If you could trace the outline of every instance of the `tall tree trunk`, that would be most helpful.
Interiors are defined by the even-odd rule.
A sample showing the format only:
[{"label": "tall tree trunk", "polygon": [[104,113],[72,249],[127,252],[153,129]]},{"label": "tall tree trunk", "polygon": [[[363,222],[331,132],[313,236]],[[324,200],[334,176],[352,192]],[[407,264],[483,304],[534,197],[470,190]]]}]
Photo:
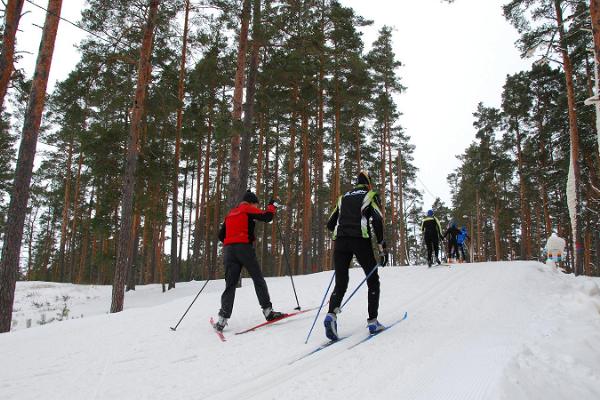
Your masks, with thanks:
[{"label": "tall tree trunk", "polygon": [[180,147],[181,145],[181,134],[183,118],[183,105],[185,90],[185,74],[187,47],[188,27],[188,22],[190,7],[190,1],[186,0],[185,7],[184,28],[182,46],[182,52],[179,75],[178,88],[178,99],[174,163],[173,169],[172,188],[173,197],[172,202],[171,242],[171,274],[168,289],[175,288],[176,283],[179,279],[179,268],[177,247],[178,245],[177,237],[178,221],[178,200],[179,178]]},{"label": "tall tree trunk", "polygon": [[[323,270],[325,262],[325,236],[323,211],[326,203],[326,196],[324,192],[324,139],[324,105],[325,75],[325,55],[323,51],[319,55],[319,66],[318,89],[317,99],[318,105],[316,146],[315,163],[315,184],[316,188],[315,195],[315,204],[316,247],[316,254],[320,270]],[[324,48],[325,34],[325,11],[326,13],[325,1],[321,1],[321,8],[320,29],[321,39],[321,48]]]},{"label": "tall tree trunk", "polygon": [[481,253],[483,239],[482,235],[481,222],[482,224],[481,217],[482,219],[481,211],[481,207],[479,189],[476,189],[476,223],[477,227],[476,238],[476,256],[475,261],[481,261],[486,259],[482,257],[482,251]]},{"label": "tall tree trunk", "polygon": [[74,250],[76,246],[76,236],[77,228],[80,222],[81,218],[81,213],[82,211],[79,205],[79,201],[81,189],[81,172],[83,161],[83,152],[80,152],[78,159],[78,163],[73,202],[73,219],[71,227],[71,253],[69,265],[70,274],[72,283],[75,283],[77,278],[75,278],[75,262],[77,258],[75,256]]},{"label": "tall tree trunk", "polygon": [[[219,229],[219,225],[221,204],[221,198],[223,174],[223,160],[225,152],[225,147],[224,143],[219,143],[219,148],[216,181],[216,192],[214,198],[213,225],[215,229]],[[212,240],[213,245],[211,251],[212,266],[210,263],[206,263],[207,273],[208,279],[215,279],[216,273],[217,248],[218,244],[216,240]]]},{"label": "tall tree trunk", "polygon": [[246,188],[241,188],[240,171],[240,146],[241,138],[240,134],[242,110],[242,102],[244,82],[247,43],[250,14],[250,0],[243,0],[243,7],[241,17],[241,23],[239,40],[238,44],[237,65],[233,98],[233,111],[232,115],[233,121],[233,133],[231,137],[231,145],[229,179],[228,188],[227,209],[234,208],[241,196],[241,192]]},{"label": "tall tree trunk", "polygon": [[579,137],[577,121],[577,114],[575,93],[573,77],[573,68],[566,41],[563,22],[563,17],[560,0],[554,0],[557,24],[558,28],[560,45],[563,62],[567,91],[569,125],[570,131],[570,160],[569,177],[566,190],[570,216],[573,241],[574,272],[577,276],[583,273],[583,262],[584,246],[582,233],[581,214],[581,183],[579,161]]},{"label": "tall tree trunk", "polygon": [[531,217],[526,196],[526,183],[524,173],[524,163],[522,153],[522,140],[520,128],[517,121],[516,126],[516,146],[519,182],[519,193],[521,216],[521,225],[522,247],[521,258],[523,259],[530,260],[532,256],[531,235]]},{"label": "tall tree trunk", "polygon": [[259,56],[260,49],[262,45],[261,24],[261,0],[253,0],[253,15],[252,48],[246,90],[246,99],[243,126],[242,140],[240,158],[240,191],[245,190],[248,186],[248,177],[250,168],[250,159],[251,139],[254,131],[253,127],[256,84],[258,74]]},{"label": "tall tree trunk", "polygon": [[14,61],[15,39],[16,34],[21,16],[24,0],[8,0],[6,4],[4,17],[5,21],[3,36],[3,44],[0,56],[0,113],[3,108],[4,100],[10,81],[14,66]]},{"label": "tall tree trunk", "polygon": [[501,239],[502,237],[500,230],[500,214],[501,210],[500,203],[500,199],[497,197],[495,201],[494,208],[494,237],[495,251],[496,261],[501,261],[502,253]]},{"label": "tall tree trunk", "polygon": [[138,139],[143,119],[146,95],[152,68],[150,60],[152,51],[153,36],[160,0],[150,0],[148,14],[140,54],[137,83],[134,102],[131,113],[131,120],[122,190],[122,202],[120,232],[120,237],[112,293],[111,313],[119,312],[123,310],[126,273],[131,261],[129,257],[131,253],[132,239],[131,235],[132,231],[133,200],[138,154]]},{"label": "tall tree trunk", "polygon": [[182,221],[181,222],[179,236],[179,249],[177,263],[178,269],[181,269],[182,256],[183,248],[183,235],[185,223],[186,199],[187,191],[188,169],[188,163],[186,160],[186,167],[184,173],[184,182],[183,186],[184,190],[183,191],[181,217]]},{"label": "tall tree trunk", "polygon": [[64,179],[64,188],[63,205],[61,225],[61,234],[59,250],[59,257],[58,266],[60,273],[60,282],[64,282],[65,276],[65,249],[67,241],[67,232],[68,228],[71,191],[71,172],[73,149],[73,137],[67,146],[67,156]]},{"label": "tall tree trunk", "polygon": [[191,184],[189,201],[188,228],[187,237],[188,237],[186,257],[190,274],[188,279],[193,280],[194,278],[194,263],[191,257],[192,233],[192,222],[193,220],[192,215],[194,207],[194,189],[196,169],[196,165],[192,165],[192,169]]},{"label": "tall tree trunk", "polygon": [[310,175],[310,166],[309,161],[311,154],[309,141],[308,114],[305,108],[302,113],[302,120],[301,124],[302,134],[302,157],[303,169],[302,173],[303,181],[303,194],[304,198],[302,211],[303,217],[302,224],[302,235],[301,264],[302,273],[309,273],[312,262],[311,256],[311,239],[312,195]]},{"label": "tall tree trunk", "polygon": [[[597,95],[600,96],[600,0],[590,0],[590,8],[592,27],[594,46],[595,63],[596,91]],[[598,156],[598,163],[600,166],[600,102],[595,102],[596,112],[596,129],[598,149],[597,158]]]},{"label": "tall tree trunk", "polygon": [[[298,98],[298,89],[296,84],[294,84],[292,92],[292,99],[293,109],[290,124],[290,142],[288,152],[288,169],[287,174],[286,197],[285,203],[286,205],[286,211],[284,225],[293,232],[292,210],[294,177],[295,173],[296,136],[296,122],[297,114],[296,109]],[[284,250],[283,251],[288,253],[288,262],[291,258],[291,239],[283,242]],[[285,240],[282,236],[281,241]],[[293,269],[291,274],[294,274]]]},{"label": "tall tree trunk", "polygon": [[408,263],[406,240],[406,228],[404,212],[404,201],[403,197],[404,185],[403,169],[402,158],[402,154],[401,149],[399,149],[397,159],[398,190],[398,225],[400,241],[399,258],[398,263],[402,266],[407,265]]},{"label": "tall tree trunk", "polygon": [[398,254],[397,247],[398,240],[397,235],[398,230],[397,217],[397,209],[395,201],[395,194],[394,177],[393,173],[394,165],[391,153],[391,131],[389,131],[387,137],[387,156],[389,172],[390,186],[390,199],[392,219],[392,258],[394,263],[397,263]]},{"label": "tall tree trunk", "polygon": [[[273,253],[272,268],[272,275],[280,275],[279,271],[281,267],[281,253],[279,250],[278,238],[276,226],[275,224],[271,224],[271,248]],[[279,129],[279,123],[278,121],[276,126],[275,149],[274,166],[273,189],[273,197],[278,199],[279,195],[279,146],[280,142]],[[287,210],[286,213],[287,216]]]},{"label": "tall tree trunk", "polygon": [[15,286],[19,271],[20,253],[31,180],[38,136],[45,100],[45,96],[62,5],[62,0],[49,0],[47,12],[29,98],[25,114],[22,134],[11,197],[7,213],[6,229],[0,263],[0,333],[10,331],[11,325]]}]

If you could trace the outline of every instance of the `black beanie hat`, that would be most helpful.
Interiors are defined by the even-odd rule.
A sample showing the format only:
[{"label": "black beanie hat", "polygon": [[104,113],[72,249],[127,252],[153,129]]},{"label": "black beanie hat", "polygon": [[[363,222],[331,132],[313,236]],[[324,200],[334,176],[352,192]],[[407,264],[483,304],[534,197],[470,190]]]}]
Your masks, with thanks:
[{"label": "black beanie hat", "polygon": [[361,171],[358,176],[357,180],[357,184],[372,185],[372,183],[370,177],[368,173],[364,171]]},{"label": "black beanie hat", "polygon": [[259,203],[259,201],[257,197],[252,191],[248,189],[244,195],[242,199],[242,201],[244,201],[250,203]]}]

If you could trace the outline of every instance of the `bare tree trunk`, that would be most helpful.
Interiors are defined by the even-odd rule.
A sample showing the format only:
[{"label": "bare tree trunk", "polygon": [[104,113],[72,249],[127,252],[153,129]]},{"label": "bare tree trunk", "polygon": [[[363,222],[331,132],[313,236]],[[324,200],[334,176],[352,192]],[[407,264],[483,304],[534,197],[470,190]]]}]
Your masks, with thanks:
[{"label": "bare tree trunk", "polygon": [[[292,103],[294,108],[290,124],[290,142],[288,154],[288,164],[286,192],[286,212],[284,226],[288,229],[292,229],[292,201],[295,170],[296,136],[296,119],[297,115],[296,110],[296,106],[298,98],[298,90],[296,85],[294,84],[292,97],[293,97]],[[288,257],[292,258],[291,255],[291,249],[292,251],[290,240],[284,242],[284,251],[288,251]],[[294,274],[294,269],[290,274]],[[280,263],[280,270],[281,268],[281,261]]]},{"label": "bare tree trunk", "polygon": [[7,214],[6,229],[0,265],[0,333],[10,331],[11,325],[15,286],[18,277],[20,253],[31,180],[38,136],[45,100],[48,77],[50,71],[56,36],[62,4],[62,0],[49,0],[47,12],[29,98],[25,114],[22,134],[11,197]]},{"label": "bare tree trunk", "polygon": [[[75,243],[77,228],[81,218],[81,213],[82,211],[79,205],[79,200],[81,189],[81,170],[83,162],[83,152],[80,152],[78,160],[78,166],[75,187],[73,205],[73,210],[74,214],[71,229],[71,246],[72,252],[75,247]],[[76,258],[74,253],[72,253],[70,258],[69,267],[71,279],[71,283],[75,283],[77,278],[75,278],[75,262]]]},{"label": "bare tree trunk", "polygon": [[524,173],[524,165],[522,153],[522,139],[520,129],[517,121],[516,136],[516,145],[518,169],[519,181],[519,193],[521,217],[521,225],[522,247],[521,258],[523,259],[530,260],[532,256],[531,235],[531,217],[528,205],[525,190],[526,192],[526,183]]},{"label": "bare tree trunk", "polygon": [[[596,92],[600,97],[600,0],[590,0],[590,8],[592,27],[594,45],[595,65],[596,87]],[[600,103],[595,103],[597,116],[596,127],[597,133],[598,151],[597,156],[600,164]]]},{"label": "bare tree trunk", "polygon": [[498,198],[495,200],[494,213],[494,235],[495,249],[496,261],[501,261],[501,255],[502,251],[501,244],[500,221],[500,201]]},{"label": "bare tree trunk", "polygon": [[477,227],[476,238],[476,252],[477,256],[475,261],[481,261],[486,260],[482,256],[481,248],[483,240],[482,240],[481,217],[480,196],[478,188],[476,191],[476,223]]},{"label": "bare tree trunk", "polygon": [[392,219],[392,258],[394,263],[397,263],[398,254],[397,245],[398,242],[397,233],[398,226],[397,221],[397,209],[395,201],[395,193],[394,180],[393,169],[394,165],[391,153],[391,131],[388,131],[386,148],[387,150],[387,154],[389,173],[388,173],[390,181],[390,199]]},{"label": "bare tree trunk", "polygon": [[152,51],[153,36],[160,0],[150,0],[149,8],[139,60],[137,85],[134,102],[131,113],[131,122],[128,143],[128,147],[122,191],[122,203],[120,231],[120,237],[112,293],[111,313],[119,312],[123,310],[125,280],[127,270],[129,266],[132,242],[131,230],[133,211],[133,200],[138,154],[138,139],[143,119],[146,95],[152,67],[150,60]]},{"label": "bare tree trunk", "polygon": [[179,249],[177,263],[178,269],[181,269],[182,256],[183,248],[183,237],[185,222],[186,200],[187,191],[188,169],[188,163],[186,160],[186,166],[184,174],[184,182],[183,186],[184,190],[183,191],[181,217],[182,221],[181,222],[179,236]]},{"label": "bare tree trunk", "polygon": [[177,111],[176,134],[174,164],[173,170],[172,191],[173,195],[172,204],[171,241],[171,275],[168,287],[169,290],[175,287],[176,283],[179,279],[179,266],[177,249],[178,243],[177,239],[178,219],[178,204],[179,172],[181,138],[181,134],[183,118],[183,104],[185,89],[185,73],[187,46],[188,28],[188,22],[190,6],[189,0],[186,0],[185,5],[184,30],[183,35],[182,52],[179,75],[178,88],[178,104]]},{"label": "bare tree trunk", "polygon": [[61,227],[61,234],[59,250],[59,256],[58,267],[60,271],[60,282],[64,282],[65,276],[65,249],[67,241],[67,234],[68,227],[71,190],[71,172],[73,149],[73,138],[68,144],[66,165],[65,169],[63,205]]},{"label": "bare tree trunk", "polygon": [[301,261],[300,263],[301,273],[308,273],[311,262],[311,229],[312,205],[311,196],[312,192],[311,187],[309,158],[311,154],[309,140],[308,117],[307,111],[304,109],[302,113],[302,120],[301,124],[302,134],[302,160],[303,194],[304,198],[302,212],[303,217],[302,224],[302,238]]},{"label": "bare tree trunk", "polygon": [[229,174],[229,180],[227,204],[227,209],[233,208],[239,200],[241,193],[245,188],[241,188],[240,171],[240,148],[241,138],[240,133],[242,110],[242,101],[243,93],[247,43],[250,14],[250,0],[243,0],[243,7],[241,17],[241,23],[238,47],[237,62],[233,100],[233,133],[231,137],[230,169]]},{"label": "bare tree trunk", "polygon": [[254,131],[253,127],[256,84],[258,74],[259,56],[259,52],[262,45],[261,24],[261,0],[253,0],[253,20],[252,47],[248,77],[246,88],[246,100],[243,124],[242,143],[240,157],[240,187],[240,191],[245,190],[248,186],[249,163],[250,155],[251,141]]},{"label": "bare tree trunk", "polygon": [[15,38],[21,16],[24,0],[8,0],[6,4],[4,17],[5,21],[3,36],[3,43],[2,50],[0,54],[0,111],[1,111],[10,81],[14,66],[14,60]]},{"label": "bare tree trunk", "polygon": [[567,184],[567,203],[569,206],[569,210],[573,240],[574,260],[574,271],[575,275],[579,275],[583,273],[583,264],[584,246],[582,233],[581,214],[581,205],[579,155],[579,135],[577,121],[575,92],[573,78],[573,68],[566,41],[563,22],[563,18],[560,0],[554,0],[559,37],[567,90],[568,111],[570,134],[570,161],[569,178]]},{"label": "bare tree trunk", "polygon": [[398,188],[398,226],[400,239],[399,262],[398,260],[399,265],[403,266],[408,264],[406,241],[406,231],[404,211],[403,188],[404,190],[403,181],[404,183],[403,174],[402,154],[400,148],[398,151],[397,161]]}]

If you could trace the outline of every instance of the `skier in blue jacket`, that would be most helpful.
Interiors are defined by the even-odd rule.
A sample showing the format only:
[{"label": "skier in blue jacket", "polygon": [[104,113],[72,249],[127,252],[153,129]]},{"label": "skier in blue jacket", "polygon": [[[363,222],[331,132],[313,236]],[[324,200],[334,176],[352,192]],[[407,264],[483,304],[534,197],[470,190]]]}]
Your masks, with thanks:
[{"label": "skier in blue jacket", "polygon": [[462,226],[460,232],[457,237],[457,241],[459,256],[459,262],[467,262],[466,257],[465,250],[464,246],[466,245],[465,241],[470,238],[468,235],[467,230],[465,226]]}]

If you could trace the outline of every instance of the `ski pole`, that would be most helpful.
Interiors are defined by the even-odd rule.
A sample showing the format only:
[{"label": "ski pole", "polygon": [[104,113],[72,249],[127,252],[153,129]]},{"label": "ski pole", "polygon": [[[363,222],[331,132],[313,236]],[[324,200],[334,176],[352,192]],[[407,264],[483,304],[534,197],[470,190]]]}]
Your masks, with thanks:
[{"label": "ski pole", "polygon": [[305,344],[307,344],[309,339],[311,335],[322,308],[325,302],[326,297],[330,289],[335,277],[335,270],[327,288],[326,292],[325,292],[320,306],[314,320],[306,339]]},{"label": "ski pole", "polygon": [[188,307],[185,312],[182,316],[178,322],[175,327],[171,327],[169,328],[173,331],[176,331],[177,328],[184,318],[196,300],[200,294],[204,289],[207,285],[210,280],[209,278],[204,284],[194,299]]},{"label": "ski pole", "polygon": [[301,310],[301,307],[299,303],[297,294],[294,282],[291,271],[288,255],[287,256],[286,244],[283,238],[278,220],[276,220],[275,223],[277,227],[279,235],[283,243],[283,251],[286,262],[287,270],[288,270],[288,274],[290,278],[297,306],[294,310]]},{"label": "ski pole", "polygon": [[359,289],[368,279],[378,268],[380,264],[376,264],[373,268],[361,282],[346,300],[341,306],[340,308],[340,312],[341,312],[343,308],[350,300]]}]

